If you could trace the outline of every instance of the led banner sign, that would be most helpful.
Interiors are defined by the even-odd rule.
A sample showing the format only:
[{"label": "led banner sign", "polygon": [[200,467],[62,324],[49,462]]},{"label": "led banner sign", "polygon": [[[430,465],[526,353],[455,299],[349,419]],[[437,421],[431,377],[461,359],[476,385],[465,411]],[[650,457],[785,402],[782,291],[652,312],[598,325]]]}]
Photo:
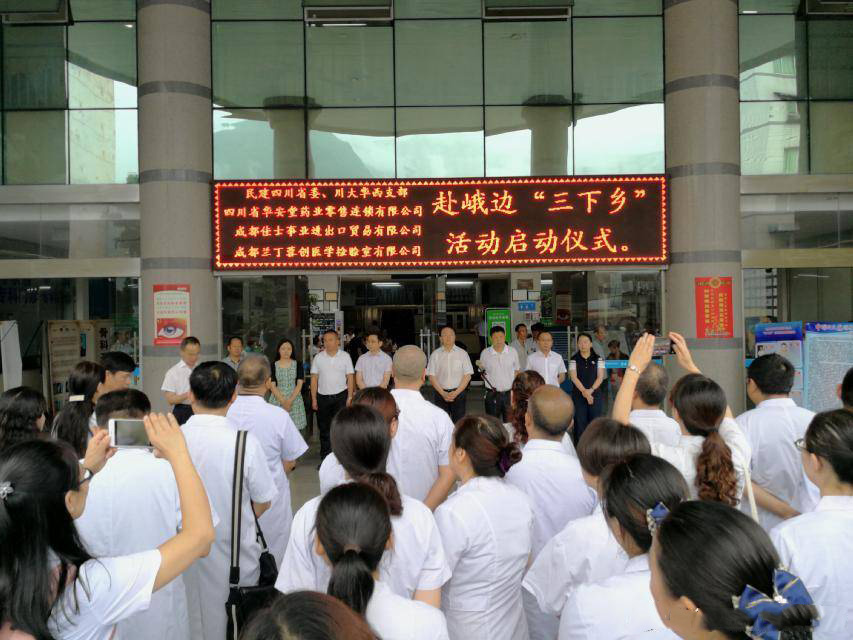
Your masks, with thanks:
[{"label": "led banner sign", "polygon": [[565,265],[630,265],[665,264],[669,258],[666,177],[657,176],[338,181],[331,180],[218,182],[214,183],[214,270],[408,269],[421,268],[450,269],[480,267],[541,267]]}]

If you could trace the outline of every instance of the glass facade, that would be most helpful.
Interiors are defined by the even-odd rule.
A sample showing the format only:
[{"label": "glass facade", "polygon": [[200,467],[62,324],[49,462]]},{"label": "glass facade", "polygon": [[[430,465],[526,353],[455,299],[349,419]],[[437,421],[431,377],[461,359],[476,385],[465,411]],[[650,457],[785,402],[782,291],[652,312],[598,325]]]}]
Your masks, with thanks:
[{"label": "glass facade", "polygon": [[329,178],[428,177],[662,172],[664,161],[662,8],[659,0],[624,0],[599,7],[597,2],[577,2],[571,21],[483,22],[480,0],[396,0],[393,26],[315,26],[305,24],[291,2],[213,0],[214,178]]},{"label": "glass facade", "polygon": [[743,175],[853,173],[853,65],[853,19],[811,17],[807,20],[795,13],[798,2],[760,2],[741,2],[740,35],[741,165]]}]

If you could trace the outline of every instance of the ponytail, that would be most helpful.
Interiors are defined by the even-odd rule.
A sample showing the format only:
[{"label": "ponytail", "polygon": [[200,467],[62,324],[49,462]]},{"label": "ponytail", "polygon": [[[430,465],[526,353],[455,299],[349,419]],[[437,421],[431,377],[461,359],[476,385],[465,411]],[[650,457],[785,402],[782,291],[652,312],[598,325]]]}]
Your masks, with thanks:
[{"label": "ponytail", "polygon": [[389,508],[385,498],[373,487],[364,483],[351,483],[336,487],[328,492],[321,501],[316,515],[316,528],[317,538],[332,567],[332,574],[327,590],[328,594],[338,598],[359,614],[364,614],[374,590],[373,574],[377,569],[392,533]]},{"label": "ponytail", "polygon": [[537,388],[545,384],[544,379],[537,371],[522,371],[515,376],[511,389],[512,404],[511,409],[511,421],[514,431],[514,440],[517,445],[525,445],[529,438],[525,421],[529,398]]},{"label": "ponytail", "polygon": [[730,449],[721,436],[718,431],[713,431],[704,438],[701,451],[696,461],[696,486],[698,490],[698,496],[700,500],[719,502],[735,507],[739,502],[737,492],[737,478]]},{"label": "ponytail", "polygon": [[498,419],[492,416],[484,415],[482,416],[465,416],[457,422],[454,434],[454,444],[456,448],[465,450],[470,460],[474,471],[479,477],[498,477],[503,478],[511,467],[522,459],[522,452],[520,448],[514,441],[510,441],[506,430]]},{"label": "ponytail", "polygon": [[87,361],[80,361],[74,368],[69,377],[68,384],[69,398],[56,417],[53,427],[53,434],[56,438],[64,441],[71,445],[77,453],[79,458],[84,458],[90,433],[89,421],[95,409],[95,397],[101,384],[105,382],[105,369],[99,364]]},{"label": "ponytail", "polygon": [[386,472],[376,472],[354,479],[367,484],[374,488],[385,498],[388,505],[391,516],[400,516],[403,511],[402,498],[396,481],[391,475]]}]

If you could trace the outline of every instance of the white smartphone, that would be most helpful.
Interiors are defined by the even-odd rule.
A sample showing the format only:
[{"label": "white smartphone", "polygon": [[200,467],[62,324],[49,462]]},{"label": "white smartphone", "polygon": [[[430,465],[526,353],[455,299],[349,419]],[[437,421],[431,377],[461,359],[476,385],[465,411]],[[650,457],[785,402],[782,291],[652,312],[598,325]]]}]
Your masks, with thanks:
[{"label": "white smartphone", "polygon": [[108,422],[108,429],[111,445],[118,448],[152,448],[142,419],[121,419],[110,419]]}]

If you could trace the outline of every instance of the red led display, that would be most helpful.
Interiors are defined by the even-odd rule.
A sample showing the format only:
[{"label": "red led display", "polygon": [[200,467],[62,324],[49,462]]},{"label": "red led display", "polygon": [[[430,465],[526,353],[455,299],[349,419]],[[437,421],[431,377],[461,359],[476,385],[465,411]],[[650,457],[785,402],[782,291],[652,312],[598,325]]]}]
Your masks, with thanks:
[{"label": "red led display", "polygon": [[650,176],[341,181],[325,180],[276,181],[224,181],[213,184],[214,270],[406,269],[423,268],[450,269],[480,267],[543,267],[563,265],[632,265],[665,264],[668,260],[668,221],[666,177]]}]

